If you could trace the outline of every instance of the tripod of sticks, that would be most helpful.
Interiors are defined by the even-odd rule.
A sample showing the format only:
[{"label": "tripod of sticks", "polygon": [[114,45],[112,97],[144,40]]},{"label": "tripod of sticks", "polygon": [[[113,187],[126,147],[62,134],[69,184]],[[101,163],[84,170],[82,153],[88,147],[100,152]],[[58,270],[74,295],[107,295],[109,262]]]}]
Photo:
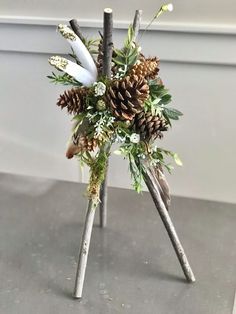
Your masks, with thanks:
[{"label": "tripod of sticks", "polygon": [[[195,278],[185,253],[174,227],[166,206],[166,203],[163,196],[163,191],[159,183],[153,166],[145,160],[142,161],[143,176],[144,180],[151,195],[157,210],[160,216],[168,234],[179,261],[187,281],[191,283],[195,281]],[[97,205],[94,201],[89,199],[84,226],[80,249],[73,296],[78,299],[82,298],[83,288],[89,250],[90,242],[96,209]],[[112,10],[108,8],[104,10],[103,37],[103,74],[109,78],[111,77],[112,46],[113,48],[112,33],[113,24],[112,15]],[[100,203],[99,207],[100,219],[100,227],[103,228],[107,225],[107,173],[104,180],[105,181],[101,184],[100,191]],[[135,37],[136,37],[139,31],[142,10],[136,10],[133,22],[133,26]],[[82,39],[83,37],[77,21],[73,19],[70,24],[74,32]],[[111,147],[105,146],[105,149],[108,153]]]}]

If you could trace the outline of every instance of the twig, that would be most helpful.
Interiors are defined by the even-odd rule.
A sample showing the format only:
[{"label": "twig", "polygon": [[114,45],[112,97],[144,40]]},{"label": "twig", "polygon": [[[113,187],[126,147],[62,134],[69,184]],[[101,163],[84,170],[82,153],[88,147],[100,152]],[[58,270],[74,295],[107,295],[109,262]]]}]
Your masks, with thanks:
[{"label": "twig", "polygon": [[84,35],[83,37],[81,30],[80,32],[80,27],[77,20],[75,19],[73,19],[69,21],[70,24],[72,29],[77,36],[83,41],[84,41]]},{"label": "twig", "polygon": [[168,212],[165,206],[161,196],[158,188],[158,184],[155,173],[153,169],[146,160],[142,160],[144,161],[140,161],[144,170],[143,175],[145,182],[149,190],[154,202],[169,236],[178,258],[186,278],[190,282],[194,282],[195,278],[189,263],[179,239],[172,222]]},{"label": "twig", "polygon": [[82,296],[83,287],[87,262],[88,255],[89,251],[90,242],[93,225],[97,202],[93,200],[89,200],[88,205],[86,216],[83,233],[81,243],[79,257],[79,261],[78,263],[76,276],[74,292],[73,296],[76,298],[81,298]]},{"label": "twig", "polygon": [[143,10],[137,10],[136,9],[134,18],[133,23],[134,36],[133,40],[135,41],[137,37],[139,32],[141,19],[142,11]]},{"label": "twig", "polygon": [[113,23],[112,14],[112,10],[113,9],[107,8],[105,9],[104,10],[104,15],[103,34],[103,74],[109,78],[111,77],[111,70],[112,52],[113,48],[112,35]]},{"label": "twig", "polygon": [[[111,78],[112,54],[113,49],[112,34],[113,25],[112,14],[112,9],[108,8],[107,7],[104,11],[104,15],[103,36],[103,68],[102,66],[103,73],[106,77]],[[99,208],[100,214],[100,225],[102,228],[106,226],[107,222],[107,180],[108,164],[105,175],[105,178],[101,186],[100,193],[100,200],[101,200]],[[110,146],[106,148],[107,152],[109,152]]]},{"label": "twig", "polygon": [[[84,227],[80,250],[76,276],[74,292],[74,298],[82,298],[83,287],[86,269],[90,242],[93,225],[94,217],[97,204],[97,200],[89,200],[85,222]],[[111,78],[111,71],[112,49],[112,9],[104,9],[104,43],[103,72],[107,77]],[[106,200],[107,194],[106,177],[100,189],[102,192],[103,207],[100,206],[100,217],[105,220],[101,221],[101,225],[106,222]],[[107,149],[109,153],[110,145],[106,146],[102,149]]]},{"label": "twig", "polygon": [[100,202],[99,209],[100,227],[102,228],[106,227],[107,223],[107,191],[108,171],[108,164],[107,162],[107,166],[104,180],[101,186],[100,191]]}]

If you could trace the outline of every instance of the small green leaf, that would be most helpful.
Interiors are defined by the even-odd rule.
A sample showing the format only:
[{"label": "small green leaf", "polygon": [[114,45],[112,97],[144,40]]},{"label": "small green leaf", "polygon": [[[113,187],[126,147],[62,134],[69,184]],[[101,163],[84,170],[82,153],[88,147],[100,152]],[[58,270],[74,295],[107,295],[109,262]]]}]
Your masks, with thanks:
[{"label": "small green leaf", "polygon": [[170,119],[174,120],[178,120],[180,116],[184,115],[179,111],[173,108],[168,108],[170,107],[166,108],[165,106],[163,113],[164,111],[164,115]]},{"label": "small green leaf", "polygon": [[114,49],[115,54],[120,57],[123,58],[124,56],[124,54],[122,50]]}]

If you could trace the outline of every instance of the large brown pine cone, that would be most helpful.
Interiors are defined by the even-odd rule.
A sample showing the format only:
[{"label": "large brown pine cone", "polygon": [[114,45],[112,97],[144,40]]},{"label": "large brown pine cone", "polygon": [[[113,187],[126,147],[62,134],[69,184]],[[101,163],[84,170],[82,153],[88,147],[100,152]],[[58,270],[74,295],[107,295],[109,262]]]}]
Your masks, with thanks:
[{"label": "large brown pine cone", "polygon": [[121,80],[117,80],[113,81],[111,85],[108,89],[106,95],[107,101],[110,108],[115,117],[119,120],[132,120],[136,114],[143,110],[144,103],[147,99],[149,95],[149,87],[145,79],[134,75],[132,76],[127,76]]},{"label": "large brown pine cone", "polygon": [[139,62],[133,66],[130,70],[129,74],[131,75],[135,75],[143,77],[148,80],[157,78],[157,77],[159,70],[158,65],[159,67],[159,59],[155,58],[157,57],[144,59],[143,56],[142,56]]},{"label": "large brown pine cone", "polygon": [[62,108],[60,109],[67,108],[68,114],[77,114],[83,111],[85,106],[85,99],[88,93],[88,90],[90,90],[86,87],[81,87],[79,88],[73,88],[69,90],[67,90],[61,95],[60,96],[57,102],[57,105]]},{"label": "large brown pine cone", "polygon": [[148,141],[152,139],[153,140],[157,138],[162,138],[163,136],[162,131],[166,131],[168,129],[166,120],[158,114],[153,116],[151,112],[146,112],[146,113],[143,111],[141,112],[135,116],[132,126],[137,133],[140,134],[141,139],[144,140]]}]

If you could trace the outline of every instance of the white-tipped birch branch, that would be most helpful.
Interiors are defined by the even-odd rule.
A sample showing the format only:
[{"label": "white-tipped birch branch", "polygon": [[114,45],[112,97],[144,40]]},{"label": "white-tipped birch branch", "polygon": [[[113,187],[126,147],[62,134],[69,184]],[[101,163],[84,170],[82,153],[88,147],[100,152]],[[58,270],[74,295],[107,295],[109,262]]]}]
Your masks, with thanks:
[{"label": "white-tipped birch branch", "polygon": [[96,80],[91,74],[89,71],[77,64],[65,58],[58,56],[51,56],[48,61],[51,65],[60,70],[68,74],[84,85],[89,86],[93,84]]},{"label": "white-tipped birch branch", "polygon": [[75,34],[75,32],[66,25],[60,24],[58,26],[58,30],[63,37],[68,41],[75,54],[81,63],[82,66],[90,72],[96,82],[97,76],[97,68],[92,57],[90,53],[79,37]]},{"label": "white-tipped birch branch", "polygon": [[76,277],[74,291],[73,296],[78,299],[82,297],[83,288],[85,275],[86,268],[89,251],[91,237],[93,225],[95,213],[97,205],[97,201],[91,200],[89,200],[88,205],[85,222],[83,232],[80,249],[79,255],[79,259],[77,267]]}]

